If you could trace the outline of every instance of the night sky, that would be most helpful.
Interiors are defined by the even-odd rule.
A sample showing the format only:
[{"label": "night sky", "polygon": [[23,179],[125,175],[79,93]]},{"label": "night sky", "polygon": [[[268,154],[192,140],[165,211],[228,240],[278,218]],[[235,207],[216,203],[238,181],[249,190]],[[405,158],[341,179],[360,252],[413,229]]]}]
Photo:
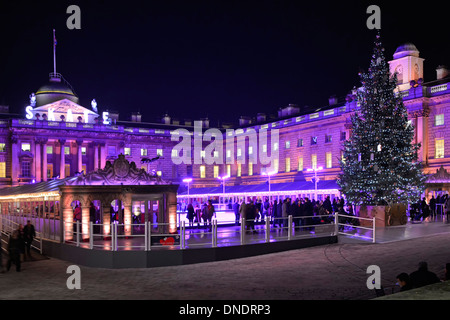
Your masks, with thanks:
[{"label": "night sky", "polygon": [[[445,2],[400,2],[402,6],[396,7],[388,2],[354,1],[350,2],[298,1],[188,1],[154,0],[140,1],[38,1],[30,2],[1,0],[0,5],[0,104],[9,105],[12,112],[23,113],[30,94],[48,81],[48,74],[53,71],[52,40],[52,29],[56,28],[57,48],[57,69],[74,88],[82,105],[89,106],[93,97],[97,100],[100,111],[104,109],[117,110],[121,113],[120,120],[128,120],[131,111],[140,111],[145,122],[153,122],[167,112],[175,119],[197,119],[208,117],[211,121],[236,122],[241,115],[254,116],[259,112],[275,114],[279,108],[292,103],[301,106],[321,107],[327,105],[330,94],[343,97],[355,86],[360,86],[358,71],[368,69],[376,32],[366,28],[367,7],[374,3],[381,7],[381,29],[382,39],[389,61],[397,47],[404,42],[414,42],[425,61],[425,81],[435,80],[435,68],[441,64],[450,65],[449,28]],[[70,30],[66,28],[67,8],[71,4],[77,4],[81,10],[81,30]]]}]

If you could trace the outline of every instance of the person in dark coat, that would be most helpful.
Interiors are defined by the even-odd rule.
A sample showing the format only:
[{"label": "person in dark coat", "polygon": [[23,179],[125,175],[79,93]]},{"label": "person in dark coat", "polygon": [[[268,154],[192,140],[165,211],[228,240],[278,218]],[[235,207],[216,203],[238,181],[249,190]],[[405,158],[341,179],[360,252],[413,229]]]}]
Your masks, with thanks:
[{"label": "person in dark coat", "polygon": [[30,220],[28,220],[23,230],[24,234],[24,241],[26,249],[25,254],[25,258],[27,258],[31,259],[31,245],[33,241],[33,240],[36,236],[36,234],[34,226],[32,225]]},{"label": "person in dark coat", "polygon": [[11,267],[11,264],[14,263],[16,267],[16,271],[19,272],[21,271],[20,251],[21,249],[21,241],[19,235],[19,231],[15,230],[12,234],[9,239],[8,247],[9,257],[7,264],[7,271],[9,271]]},{"label": "person in dark coat", "polygon": [[271,218],[272,218],[272,222],[275,227],[275,225],[277,221],[273,218],[276,218],[277,214],[277,202],[275,199],[273,202]]},{"label": "person in dark coat", "polygon": [[192,204],[193,203],[189,203],[187,207],[187,218],[189,221],[189,226],[192,227],[194,226],[194,221],[195,213],[194,208]]},{"label": "person in dark coat", "polygon": [[257,209],[254,203],[252,202],[250,202],[246,207],[246,221],[247,231],[255,230],[255,221],[257,210]]},{"label": "person in dark coat", "polygon": [[436,283],[440,282],[440,280],[435,273],[432,272],[428,270],[428,266],[426,262],[420,262],[419,265],[419,269],[416,271],[410,274],[410,276],[411,284],[413,288],[417,288]]},{"label": "person in dark coat", "polygon": [[277,214],[276,219],[277,217],[276,221],[278,226],[281,226],[282,208],[283,204],[281,199],[280,199],[277,206]]},{"label": "person in dark coat", "polygon": [[397,276],[397,281],[400,287],[400,292],[406,291],[412,289],[412,287],[409,275],[406,273],[402,273]]}]

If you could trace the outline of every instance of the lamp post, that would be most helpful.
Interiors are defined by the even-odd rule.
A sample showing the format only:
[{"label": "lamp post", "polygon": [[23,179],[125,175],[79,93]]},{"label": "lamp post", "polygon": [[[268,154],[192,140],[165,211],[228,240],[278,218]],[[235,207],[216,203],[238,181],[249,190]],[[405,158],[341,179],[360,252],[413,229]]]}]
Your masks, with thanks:
[{"label": "lamp post", "polygon": [[228,175],[224,176],[219,176],[218,179],[220,179],[222,181],[223,189],[223,202],[225,205],[225,183],[226,179],[230,178],[230,176]]},{"label": "lamp post", "polygon": [[268,176],[269,193],[269,201],[270,201],[271,185],[271,179],[270,179],[272,175],[274,175],[278,172],[274,171],[270,171],[272,172],[263,172],[262,175]]},{"label": "lamp post", "polygon": [[[188,189],[188,195],[187,200],[188,198],[188,205],[190,202],[190,196],[189,198],[190,192],[190,183],[192,182],[192,178],[186,178],[182,180],[183,182],[187,183]],[[179,219],[180,229],[181,227],[181,213],[179,213]]]},{"label": "lamp post", "polygon": [[189,189],[190,183],[191,181],[192,183],[192,178],[187,178],[183,179],[183,182],[187,183],[188,187],[188,198],[189,200],[190,191],[190,187]]},{"label": "lamp post", "polygon": [[315,191],[315,199],[317,202],[317,186],[318,180],[317,175],[317,171],[319,171],[323,170],[323,167],[317,167],[319,168],[315,167],[317,168],[314,168],[310,169],[312,168],[307,169],[308,172],[313,171],[314,171],[314,175]]}]

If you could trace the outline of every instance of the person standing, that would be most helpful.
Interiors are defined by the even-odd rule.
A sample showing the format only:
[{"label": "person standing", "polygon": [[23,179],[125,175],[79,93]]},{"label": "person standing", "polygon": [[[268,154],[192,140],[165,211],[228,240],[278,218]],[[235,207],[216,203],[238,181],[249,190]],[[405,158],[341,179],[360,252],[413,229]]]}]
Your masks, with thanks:
[{"label": "person standing", "polygon": [[212,228],[211,222],[213,215],[214,217],[215,211],[213,204],[212,206],[212,201],[210,200],[208,200],[208,204],[206,205],[204,213],[205,213],[206,223],[208,226],[209,230],[213,229]]},{"label": "person standing", "polygon": [[240,215],[240,207],[238,201],[237,199],[233,205],[233,209],[235,216],[235,225],[239,225]]},{"label": "person standing", "polygon": [[19,231],[15,230],[10,237],[8,244],[8,246],[9,258],[7,264],[7,271],[9,271],[11,267],[11,264],[14,263],[16,267],[16,271],[19,272],[21,271],[20,250],[21,242],[19,236]]},{"label": "person standing", "polygon": [[189,203],[187,207],[187,218],[189,221],[189,227],[193,227],[194,225],[194,219],[195,213],[194,208],[192,204],[193,203]]},{"label": "person standing", "polygon": [[31,254],[31,245],[33,240],[36,236],[35,228],[34,225],[32,225],[30,220],[28,220],[23,230],[24,232],[24,240],[26,249],[25,254],[25,258],[32,259]]}]

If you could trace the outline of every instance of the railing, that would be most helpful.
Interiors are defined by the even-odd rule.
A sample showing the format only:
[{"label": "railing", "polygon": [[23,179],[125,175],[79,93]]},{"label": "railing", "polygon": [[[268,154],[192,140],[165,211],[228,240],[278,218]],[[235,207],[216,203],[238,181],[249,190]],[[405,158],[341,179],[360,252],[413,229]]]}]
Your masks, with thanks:
[{"label": "railing", "polygon": [[374,244],[376,241],[376,222],[375,217],[371,218],[366,218],[349,215],[339,214],[335,214],[335,220],[336,218],[335,224],[337,227],[337,234],[366,240],[371,240]]},{"label": "railing", "polygon": [[[220,247],[293,240],[306,238],[342,235],[375,242],[375,220],[346,215],[333,215],[273,217],[266,216],[264,220],[242,219],[238,221],[221,221],[219,227],[217,219],[212,219],[207,225],[186,226],[186,222],[176,223],[162,223],[120,224],[115,222],[110,224],[73,222],[63,222],[62,242],[88,249],[116,251],[123,250],[138,250],[143,251],[167,249],[189,249],[203,247]],[[10,234],[21,223],[16,216],[2,216],[2,224],[1,229],[4,234]],[[60,239],[55,234],[39,232],[36,240],[42,242],[42,239]],[[369,228],[363,223],[352,223],[352,221],[367,221],[372,224]],[[42,244],[35,246],[38,250],[42,250]],[[56,228],[50,230],[55,232],[60,230]],[[44,226],[49,224],[44,222]]]},{"label": "railing", "polygon": [[[1,248],[6,252],[8,251],[7,249],[8,245],[8,241],[3,238],[6,238],[7,240],[14,230],[18,230],[20,222],[13,221],[12,219],[8,219],[9,216],[0,215],[0,240],[2,244]],[[42,254],[42,248],[43,233],[36,231],[36,235],[33,240],[31,247],[38,251]]]}]

